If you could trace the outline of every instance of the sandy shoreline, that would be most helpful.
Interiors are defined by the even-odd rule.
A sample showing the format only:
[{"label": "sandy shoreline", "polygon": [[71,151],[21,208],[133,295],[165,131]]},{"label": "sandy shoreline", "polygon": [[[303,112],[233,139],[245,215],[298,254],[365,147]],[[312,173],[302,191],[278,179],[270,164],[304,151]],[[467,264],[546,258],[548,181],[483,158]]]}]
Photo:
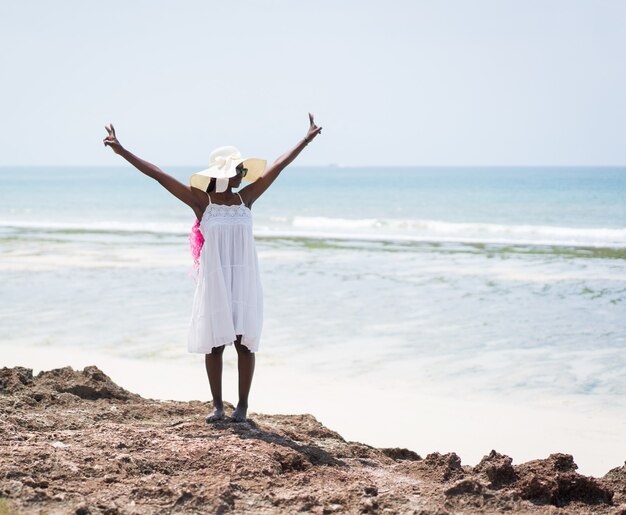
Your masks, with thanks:
[{"label": "sandy shoreline", "polygon": [[[555,452],[572,454],[582,474],[600,477],[626,460],[626,415],[617,410],[599,415],[586,412],[575,405],[526,405],[487,397],[454,398],[402,391],[401,384],[381,386],[341,379],[321,383],[316,376],[292,370],[285,366],[268,366],[263,361],[263,355],[259,352],[250,401],[250,411],[279,414],[309,413],[348,439],[379,447],[405,447],[423,455],[433,452],[457,452],[465,464],[475,465],[492,449],[513,457],[516,463],[541,458]],[[97,353],[65,349],[40,347],[20,348],[0,346],[0,367],[22,366],[33,369],[35,375],[43,370],[71,366],[76,370],[94,364],[108,373],[113,381],[146,398],[184,401],[199,400],[203,402],[211,399],[202,355],[198,355],[196,364],[169,363],[156,361],[144,362]],[[236,371],[227,366],[228,354],[225,358],[223,389],[225,400],[236,404]],[[234,359],[234,350],[230,349],[230,359]]]}]

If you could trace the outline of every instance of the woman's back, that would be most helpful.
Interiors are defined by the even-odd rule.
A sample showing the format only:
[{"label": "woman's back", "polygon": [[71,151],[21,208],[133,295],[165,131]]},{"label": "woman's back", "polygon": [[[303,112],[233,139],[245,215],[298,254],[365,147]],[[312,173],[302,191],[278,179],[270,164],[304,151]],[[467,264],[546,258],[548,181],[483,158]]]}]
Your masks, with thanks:
[{"label": "woman's back", "polygon": [[214,204],[209,197],[209,203],[199,223],[199,229],[204,239],[199,258],[198,279],[194,298],[188,343],[189,352],[209,353],[213,347],[234,343],[237,335],[242,334],[242,344],[246,346],[253,352],[257,352],[262,329],[263,309],[263,299],[256,248],[252,228],[252,214],[238,193],[241,203],[234,205]]}]

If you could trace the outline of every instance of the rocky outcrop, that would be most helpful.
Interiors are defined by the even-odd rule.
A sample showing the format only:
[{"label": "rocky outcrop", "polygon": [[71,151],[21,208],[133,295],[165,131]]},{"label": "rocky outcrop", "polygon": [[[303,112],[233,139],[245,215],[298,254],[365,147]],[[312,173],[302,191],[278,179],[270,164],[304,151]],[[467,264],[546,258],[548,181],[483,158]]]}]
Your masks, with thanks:
[{"label": "rocky outcrop", "polygon": [[33,375],[32,370],[20,367],[0,369],[0,513],[150,514],[155,513],[411,513],[422,514],[519,512],[524,513],[601,513],[626,515],[626,464],[597,479],[579,474],[571,454],[551,454],[548,458],[514,465],[511,458],[493,450],[474,467],[463,465],[457,453],[431,453],[423,458],[409,449],[379,448],[346,440],[310,415],[274,415],[251,413],[247,422],[224,421],[206,425],[203,417],[212,410],[211,402],[180,402],[145,399],[116,385],[96,366],[77,371],[67,367]]}]

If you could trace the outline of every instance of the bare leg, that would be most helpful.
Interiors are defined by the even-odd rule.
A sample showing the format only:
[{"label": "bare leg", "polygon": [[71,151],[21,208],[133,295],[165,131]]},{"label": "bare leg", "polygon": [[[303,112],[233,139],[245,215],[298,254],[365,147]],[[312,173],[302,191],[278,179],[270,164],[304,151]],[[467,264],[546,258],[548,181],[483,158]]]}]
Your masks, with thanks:
[{"label": "bare leg", "polygon": [[245,421],[248,407],[248,398],[251,386],[255,365],[255,354],[248,349],[245,345],[241,344],[241,335],[238,335],[235,344],[238,355],[239,393],[239,399],[238,404],[231,416],[234,421]]},{"label": "bare leg", "polygon": [[205,364],[213,399],[214,411],[206,417],[206,423],[224,419],[224,409],[222,395],[222,358],[225,345],[222,346],[213,348],[211,354],[205,354]]}]

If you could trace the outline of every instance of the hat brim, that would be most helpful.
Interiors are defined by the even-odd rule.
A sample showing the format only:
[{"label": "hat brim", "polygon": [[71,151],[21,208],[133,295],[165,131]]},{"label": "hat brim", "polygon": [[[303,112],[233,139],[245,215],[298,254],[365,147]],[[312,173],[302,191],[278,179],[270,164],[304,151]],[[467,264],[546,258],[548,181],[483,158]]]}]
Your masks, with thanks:
[{"label": "hat brim", "polygon": [[190,186],[206,191],[209,185],[211,178],[229,178],[233,177],[237,174],[236,167],[243,162],[245,168],[248,170],[245,177],[242,180],[246,182],[254,182],[262,175],[266,168],[267,160],[256,158],[248,158],[234,162],[231,170],[225,171],[216,167],[210,167],[204,170],[194,173],[190,178]]}]

